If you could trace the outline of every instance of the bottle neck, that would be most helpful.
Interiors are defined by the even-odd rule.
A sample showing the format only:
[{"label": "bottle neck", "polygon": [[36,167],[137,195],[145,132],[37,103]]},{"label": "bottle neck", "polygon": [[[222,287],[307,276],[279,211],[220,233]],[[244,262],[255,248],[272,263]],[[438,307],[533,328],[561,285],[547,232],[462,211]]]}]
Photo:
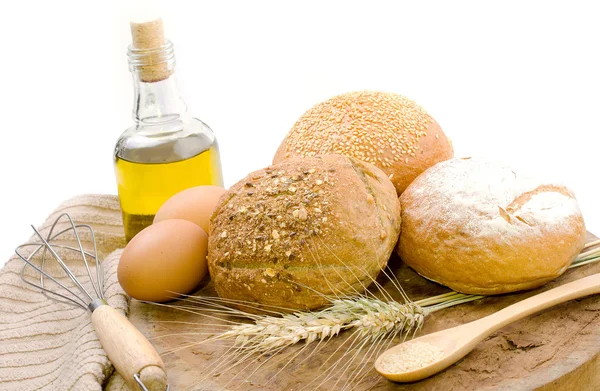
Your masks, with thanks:
[{"label": "bottle neck", "polygon": [[187,115],[187,108],[183,100],[180,95],[176,80],[175,74],[171,73],[166,79],[158,81],[150,82],[144,81],[139,74],[134,72],[134,102],[132,116],[136,123],[153,124],[168,122],[176,120],[184,120]]},{"label": "bottle neck", "polygon": [[185,120],[187,112],[187,108],[180,95],[175,76],[175,59],[173,46],[170,41],[166,41],[162,46],[154,48],[135,48],[130,46],[128,52],[129,67],[133,75],[134,87],[134,105],[132,115],[137,124],[160,124],[177,120]]}]

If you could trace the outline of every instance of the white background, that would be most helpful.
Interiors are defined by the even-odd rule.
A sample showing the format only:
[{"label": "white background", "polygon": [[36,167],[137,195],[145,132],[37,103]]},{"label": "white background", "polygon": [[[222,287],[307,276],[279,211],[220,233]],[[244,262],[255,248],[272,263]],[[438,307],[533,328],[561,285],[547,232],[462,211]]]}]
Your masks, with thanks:
[{"label": "white background", "polygon": [[[576,192],[590,231],[600,233],[600,202],[597,198],[600,89],[600,22],[593,2],[565,1],[437,1],[406,2],[398,1],[173,1],[162,4],[166,35],[175,43],[179,84],[190,111],[214,128],[220,143],[227,187],[253,170],[268,165],[279,143],[298,117],[316,102],[350,90],[371,89],[396,92],[414,99],[434,117],[453,141],[457,156],[482,155],[533,168],[567,184]],[[131,121],[132,91],[125,52],[130,41],[128,28],[131,6],[121,1],[19,1],[0,4],[0,49],[1,168],[0,266],[17,245],[30,236],[29,224],[40,224],[61,201],[80,193],[116,193],[111,157],[114,143]]]}]

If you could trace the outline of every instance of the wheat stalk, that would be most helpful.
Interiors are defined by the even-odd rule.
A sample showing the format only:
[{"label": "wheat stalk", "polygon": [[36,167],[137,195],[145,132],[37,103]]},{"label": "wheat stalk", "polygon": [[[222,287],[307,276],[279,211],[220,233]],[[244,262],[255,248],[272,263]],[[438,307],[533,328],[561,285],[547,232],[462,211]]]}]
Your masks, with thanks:
[{"label": "wheat stalk", "polygon": [[421,329],[425,315],[423,308],[414,303],[401,304],[397,302],[385,302],[375,298],[358,297],[343,299],[333,299],[330,306],[323,310],[316,312],[298,312],[291,314],[285,314],[280,317],[267,315],[250,324],[233,325],[231,329],[220,335],[218,339],[234,339],[235,347],[250,349],[265,353],[281,347],[293,345],[301,341],[308,343],[333,337],[343,331],[355,328],[359,330],[360,334],[367,338],[375,339],[383,335]]},{"label": "wheat stalk", "polygon": [[[418,332],[429,314],[435,311],[480,299],[484,296],[451,292],[413,302],[407,297],[394,274],[383,269],[382,273],[387,277],[402,296],[402,302],[395,301],[376,280],[371,281],[383,299],[365,288],[365,293],[356,292],[352,295],[334,295],[327,298],[331,305],[319,311],[301,311],[289,314],[286,309],[270,306],[260,308],[269,314],[258,315],[231,308],[231,306],[252,306],[252,303],[211,297],[189,297],[185,300],[200,306],[173,306],[178,309],[221,320],[223,315],[247,318],[251,323],[227,320],[227,324],[210,325],[224,327],[223,331],[201,341],[177,348],[182,349],[204,343],[227,341],[231,343],[230,349],[205,372],[198,384],[213,376],[237,367],[241,370],[225,384],[226,389],[242,373],[249,369],[253,370],[239,386],[259,370],[265,370],[274,358],[279,356],[279,363],[285,362],[272,377],[274,378],[303,353],[308,352],[303,362],[330,340],[346,331],[347,337],[323,364],[324,367],[335,354],[344,349],[344,354],[319,373],[304,389],[317,389],[337,379],[329,388],[339,390],[350,389],[372,372],[368,363],[392,343],[397,336],[407,337]],[[600,248],[588,250],[600,244],[600,240],[586,245],[570,268],[586,265],[600,260]],[[284,354],[286,349],[304,341],[304,348]],[[267,357],[262,363],[256,356]],[[305,351],[309,346],[313,346],[312,351]]]},{"label": "wheat stalk", "polygon": [[[274,349],[292,345],[302,341],[309,343],[338,335],[341,331],[357,328],[363,337],[375,339],[383,335],[418,331],[422,326],[426,315],[434,311],[480,299],[486,296],[463,294],[456,292],[445,294],[414,302],[408,300],[404,303],[393,301],[385,301],[373,296],[357,295],[344,298],[329,298],[331,305],[324,310],[309,312],[297,312],[278,316],[266,315],[256,318],[254,323],[235,325],[218,337],[220,339],[235,339],[235,347],[248,348],[261,352],[268,352]],[[569,268],[574,268],[598,261],[600,256],[600,248],[581,253]],[[600,240],[588,244],[584,249],[600,244]]]}]

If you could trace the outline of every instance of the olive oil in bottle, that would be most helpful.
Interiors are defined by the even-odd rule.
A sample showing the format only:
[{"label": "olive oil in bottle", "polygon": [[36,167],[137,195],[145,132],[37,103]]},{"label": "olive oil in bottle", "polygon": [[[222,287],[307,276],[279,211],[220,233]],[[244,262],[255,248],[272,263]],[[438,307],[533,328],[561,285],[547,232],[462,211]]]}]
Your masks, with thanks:
[{"label": "olive oil in bottle", "polygon": [[212,130],[201,121],[188,115],[186,107],[178,92],[174,74],[174,56],[173,45],[163,37],[161,20],[138,24],[132,23],[133,43],[128,52],[130,69],[134,77],[134,125],[125,131],[117,142],[114,155],[114,164],[126,238],[127,242],[140,231],[151,224],[155,214],[163,203],[173,195],[187,188],[202,185],[223,185],[218,145]]}]

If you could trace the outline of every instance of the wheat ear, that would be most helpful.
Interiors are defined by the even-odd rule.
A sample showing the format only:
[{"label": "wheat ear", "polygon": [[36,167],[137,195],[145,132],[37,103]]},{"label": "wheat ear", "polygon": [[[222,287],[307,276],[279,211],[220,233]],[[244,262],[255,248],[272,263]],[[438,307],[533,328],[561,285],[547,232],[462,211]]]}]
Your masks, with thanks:
[{"label": "wheat ear", "polygon": [[218,337],[220,339],[232,339],[237,347],[264,353],[286,346],[293,345],[301,341],[308,343],[329,338],[337,335],[342,331],[357,328],[362,337],[375,339],[382,335],[407,332],[421,327],[425,316],[422,308],[417,304],[411,303],[385,302],[378,299],[363,297],[342,299],[333,299],[330,306],[323,310],[315,312],[298,312],[291,314],[286,314],[281,317],[266,315],[252,323],[235,325]]},{"label": "wheat ear", "polygon": [[[285,369],[305,348],[296,352],[284,353],[287,348],[304,341],[306,347],[315,345],[309,355],[303,358],[303,362],[332,338],[347,330],[345,340],[330,357],[331,359],[343,346],[346,354],[331,363],[328,358],[322,365],[331,364],[302,389],[319,389],[336,376],[337,380],[331,389],[349,390],[372,372],[367,364],[398,336],[408,337],[411,332],[416,335],[428,314],[435,311],[483,298],[484,296],[471,295],[452,292],[413,302],[409,300],[395,276],[389,268],[381,270],[401,295],[405,303],[395,302],[376,280],[371,281],[383,300],[368,290],[363,294],[342,295],[335,291],[328,299],[330,305],[321,311],[285,313],[286,309],[272,306],[260,306],[267,315],[256,315],[233,309],[231,305],[250,306],[254,304],[241,301],[207,297],[189,297],[184,301],[191,301],[200,306],[168,306],[216,319],[220,319],[229,324],[213,324],[211,333],[189,333],[193,335],[207,334],[211,336],[200,342],[190,343],[187,347],[219,341],[230,341],[230,348],[215,365],[209,368],[198,384],[224,370],[240,367],[242,371],[229,380],[228,385],[249,367],[254,367],[252,374],[260,369],[264,371],[275,357],[280,357],[279,362],[286,362],[273,377]],[[582,266],[600,260],[600,249],[589,249],[600,244],[600,240],[586,245],[570,268]],[[224,315],[246,318],[250,323],[223,319]],[[256,355],[268,358],[259,363]],[[347,380],[340,384],[342,377]],[[223,326],[222,332],[216,331]],[[238,387],[245,384],[245,379]]]}]

